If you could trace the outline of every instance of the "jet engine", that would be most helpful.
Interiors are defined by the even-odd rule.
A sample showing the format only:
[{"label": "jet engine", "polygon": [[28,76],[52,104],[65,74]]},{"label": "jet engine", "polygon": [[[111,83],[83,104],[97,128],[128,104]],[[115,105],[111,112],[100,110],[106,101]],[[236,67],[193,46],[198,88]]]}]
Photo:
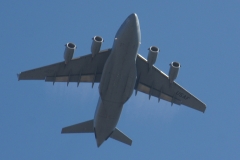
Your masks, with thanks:
[{"label": "jet engine", "polygon": [[149,68],[151,68],[156,61],[159,51],[159,48],[154,46],[152,46],[147,50],[149,50],[148,57],[147,59],[149,64]]},{"label": "jet engine", "polygon": [[98,53],[99,53],[101,46],[103,42],[103,38],[99,36],[95,36],[92,38],[93,40],[91,48],[92,57],[96,56],[94,55]]},{"label": "jet engine", "polygon": [[66,65],[70,60],[71,62],[71,60],[73,57],[74,52],[76,48],[76,45],[72,43],[68,43],[64,46],[66,46],[64,53],[64,57],[65,63]]},{"label": "jet engine", "polygon": [[172,62],[170,65],[169,76],[170,83],[174,83],[172,82],[177,78],[179,69],[180,69],[180,63],[176,62]]}]

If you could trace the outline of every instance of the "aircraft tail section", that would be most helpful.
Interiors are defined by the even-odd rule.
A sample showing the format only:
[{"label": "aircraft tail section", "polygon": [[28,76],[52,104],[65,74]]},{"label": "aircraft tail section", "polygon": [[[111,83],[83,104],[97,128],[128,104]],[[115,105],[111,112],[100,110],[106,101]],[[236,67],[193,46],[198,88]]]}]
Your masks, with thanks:
[{"label": "aircraft tail section", "polygon": [[94,132],[93,121],[94,120],[90,120],[88,121],[87,121],[73,125],[66,127],[62,128],[62,129],[61,133],[92,133]]},{"label": "aircraft tail section", "polygon": [[[95,133],[95,136],[97,140],[96,134],[94,130],[94,124],[93,120],[88,120],[90,121],[87,121],[80,123],[69,126],[62,128],[61,134],[62,132],[62,134],[69,133]],[[123,133],[117,128],[115,128],[115,129],[110,136],[112,138],[116,140],[131,146],[132,142],[132,140]]]},{"label": "aircraft tail section", "polygon": [[114,131],[110,136],[110,137],[116,140],[131,146],[132,142],[133,141],[118,129],[116,127]]}]

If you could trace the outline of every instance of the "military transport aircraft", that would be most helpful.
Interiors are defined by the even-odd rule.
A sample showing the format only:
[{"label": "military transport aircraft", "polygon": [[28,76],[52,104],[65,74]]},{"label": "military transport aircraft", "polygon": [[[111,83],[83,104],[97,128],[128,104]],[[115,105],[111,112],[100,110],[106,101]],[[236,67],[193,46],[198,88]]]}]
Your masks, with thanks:
[{"label": "military transport aircraft", "polygon": [[138,54],[138,50],[141,42],[141,36],[139,20],[137,14],[134,13],[128,16],[119,29],[115,36],[113,45],[111,49],[103,50],[100,51],[101,44],[103,43],[103,38],[99,36],[93,37],[91,49],[91,54],[72,59],[76,45],[73,43],[67,43],[64,54],[64,61],[54,64],[26,71],[22,72],[18,75],[18,80],[44,80],[47,82],[66,82],[68,86],[69,82],[76,82],[78,87],[80,82],[87,82],[92,83],[92,88],[95,83],[99,82],[99,93],[100,95],[93,120],[87,121],[63,128],[61,133],[94,133],[98,148],[109,137],[129,145],[132,145],[132,140],[123,133],[116,127],[124,104],[131,96],[135,89],[135,96],[138,91],[145,93],[150,97],[153,96],[158,98],[158,102],[161,99],[168,101],[172,104],[184,105],[199,111],[204,112],[207,106],[174,81],[177,77],[180,66],[179,62],[171,62],[170,67],[169,74],[167,75],[154,66],[159,52],[159,48],[155,46],[150,47],[147,59]]}]

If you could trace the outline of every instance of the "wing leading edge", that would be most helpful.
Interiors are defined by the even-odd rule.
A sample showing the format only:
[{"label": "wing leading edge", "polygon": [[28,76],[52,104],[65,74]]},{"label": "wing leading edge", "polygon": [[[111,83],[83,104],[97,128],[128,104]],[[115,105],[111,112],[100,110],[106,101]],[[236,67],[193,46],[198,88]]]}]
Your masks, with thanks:
[{"label": "wing leading edge", "polygon": [[136,92],[140,91],[149,95],[149,100],[151,96],[157,97],[159,100],[162,99],[168,101],[175,104],[181,105],[181,104],[197,110],[203,112],[205,111],[206,107],[206,105],[186,90],[178,84],[174,82],[170,85],[168,76],[164,73],[154,66],[153,66],[151,70],[149,70],[147,61],[145,58],[138,54],[136,62],[137,70],[137,79],[135,88]]}]

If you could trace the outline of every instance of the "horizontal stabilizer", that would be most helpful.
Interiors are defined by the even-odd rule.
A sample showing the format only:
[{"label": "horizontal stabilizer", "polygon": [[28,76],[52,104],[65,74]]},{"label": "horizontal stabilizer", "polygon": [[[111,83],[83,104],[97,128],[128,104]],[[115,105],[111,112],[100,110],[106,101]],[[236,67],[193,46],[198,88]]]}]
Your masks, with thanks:
[{"label": "horizontal stabilizer", "polygon": [[116,140],[131,146],[132,142],[132,140],[119,130],[116,128],[115,129],[113,133],[112,133],[110,137]]},{"label": "horizontal stabilizer", "polygon": [[91,120],[84,122],[80,123],[70,126],[63,128],[61,133],[92,133],[94,132],[93,127],[93,120]]}]

